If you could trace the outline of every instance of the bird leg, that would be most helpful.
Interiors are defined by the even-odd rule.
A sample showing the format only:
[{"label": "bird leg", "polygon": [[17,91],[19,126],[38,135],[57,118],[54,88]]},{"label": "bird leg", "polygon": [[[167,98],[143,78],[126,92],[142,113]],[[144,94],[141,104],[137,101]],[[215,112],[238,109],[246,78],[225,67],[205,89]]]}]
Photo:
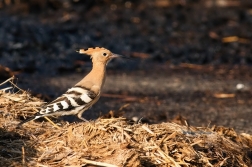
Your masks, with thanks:
[{"label": "bird leg", "polygon": [[85,122],[89,122],[89,121],[82,117],[82,115],[85,110],[80,112],[79,112],[77,116],[79,116],[77,117]]}]

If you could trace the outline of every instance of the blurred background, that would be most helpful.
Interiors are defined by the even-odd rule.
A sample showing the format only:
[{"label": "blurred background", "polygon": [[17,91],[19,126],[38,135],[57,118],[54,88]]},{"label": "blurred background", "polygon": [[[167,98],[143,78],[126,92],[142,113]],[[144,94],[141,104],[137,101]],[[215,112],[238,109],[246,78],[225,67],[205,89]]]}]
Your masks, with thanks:
[{"label": "blurred background", "polygon": [[16,82],[20,88],[30,91],[33,95],[41,98],[46,101],[52,100],[80,80],[91,69],[91,62],[89,57],[76,53],[75,49],[99,46],[104,47],[116,53],[132,57],[132,60],[115,60],[108,65],[108,74],[103,97],[91,110],[85,113],[86,119],[95,119],[113,110],[115,115],[123,115],[130,119],[151,123],[159,123],[173,120],[183,123],[185,119],[194,126],[207,126],[218,125],[230,127],[242,132],[252,132],[251,128],[252,80],[252,51],[252,1],[246,0],[124,0],[0,0],[0,77],[2,81],[14,75],[17,77]]}]

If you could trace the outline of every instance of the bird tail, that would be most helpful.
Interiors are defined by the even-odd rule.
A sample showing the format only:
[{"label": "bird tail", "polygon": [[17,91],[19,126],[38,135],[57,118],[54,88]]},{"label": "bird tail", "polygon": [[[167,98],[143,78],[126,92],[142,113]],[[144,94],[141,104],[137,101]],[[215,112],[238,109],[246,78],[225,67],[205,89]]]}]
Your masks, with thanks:
[{"label": "bird tail", "polygon": [[33,120],[35,120],[41,117],[43,117],[38,114],[37,114],[33,116],[24,120],[17,125],[17,128],[21,127],[23,124]]}]

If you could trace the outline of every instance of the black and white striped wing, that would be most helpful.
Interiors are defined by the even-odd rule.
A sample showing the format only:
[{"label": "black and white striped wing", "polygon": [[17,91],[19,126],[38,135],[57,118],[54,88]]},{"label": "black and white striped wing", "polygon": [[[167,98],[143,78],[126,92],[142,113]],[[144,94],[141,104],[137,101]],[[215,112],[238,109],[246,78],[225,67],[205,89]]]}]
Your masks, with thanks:
[{"label": "black and white striped wing", "polygon": [[[75,109],[79,109],[81,110],[83,109],[90,104],[94,100],[97,95],[92,91],[91,91],[86,88],[78,86],[75,86],[67,91],[67,92],[50,103],[43,107],[43,109],[39,111],[39,114],[43,115],[44,114],[48,115],[49,114],[57,113],[60,115],[66,115],[77,114],[78,112],[79,111]],[[72,113],[72,112],[76,112],[77,113]]]},{"label": "black and white striped wing", "polygon": [[98,96],[94,92],[86,88],[78,86],[76,86],[70,89],[64,94],[48,104],[42,107],[43,108],[32,117],[21,122],[18,126],[21,126],[22,124],[32,120],[38,119],[38,118],[46,116],[59,115],[74,115],[84,110],[89,108],[92,104],[92,101]]}]

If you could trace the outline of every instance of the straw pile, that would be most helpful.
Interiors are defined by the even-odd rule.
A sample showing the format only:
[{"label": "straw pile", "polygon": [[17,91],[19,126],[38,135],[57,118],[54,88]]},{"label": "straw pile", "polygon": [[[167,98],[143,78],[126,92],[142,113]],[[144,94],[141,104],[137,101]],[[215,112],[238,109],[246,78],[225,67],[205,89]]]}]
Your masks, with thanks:
[{"label": "straw pile", "polygon": [[110,167],[119,166],[169,166],[173,167],[202,166],[206,167],[221,166],[242,166],[246,167],[252,165],[252,136],[248,134],[238,134],[233,130],[229,128],[219,127],[206,128],[202,127],[193,127],[185,126],[174,123],[169,123],[155,124],[151,125],[138,123],[132,123],[123,118],[99,119],[95,121],[69,124],[64,122],[62,123],[57,123],[58,127],[46,121],[42,122],[37,121],[33,121],[26,124],[20,129],[16,129],[16,125],[20,120],[21,117],[25,117],[36,112],[36,108],[44,103],[40,100],[30,96],[30,94],[21,90],[16,93],[10,93],[10,88],[0,89],[0,166],[48,166],[52,167],[65,166],[73,167],[90,166],[106,166]]}]

